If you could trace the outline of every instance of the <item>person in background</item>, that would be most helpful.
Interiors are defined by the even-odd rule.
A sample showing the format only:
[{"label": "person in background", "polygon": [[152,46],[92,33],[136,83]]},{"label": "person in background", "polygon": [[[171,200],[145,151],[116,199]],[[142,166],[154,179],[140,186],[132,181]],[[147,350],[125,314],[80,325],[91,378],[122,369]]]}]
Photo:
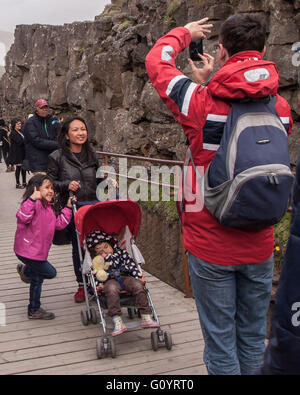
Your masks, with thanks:
[{"label": "person in background", "polygon": [[[18,118],[13,120],[12,121],[12,130],[10,136],[10,140],[11,144],[9,154],[9,163],[16,166],[15,168],[16,188],[20,189],[24,189],[26,186],[26,171],[22,167],[23,161],[25,158],[25,151],[24,136],[22,132],[22,120]],[[20,182],[20,175],[22,175],[22,185]]]},{"label": "person in background", "polygon": [[300,159],[299,157],[296,169],[296,177],[292,201],[292,218],[290,228],[290,234],[285,255],[275,299],[275,303],[271,320],[271,333],[266,351],[264,355],[264,362],[258,374],[267,375],[300,375],[300,276],[300,267],[299,263],[300,249]]},{"label": "person in background", "polygon": [[13,170],[13,166],[7,161],[10,147],[10,144],[8,134],[8,129],[4,120],[2,119],[0,119],[0,149],[2,153],[3,159],[5,162],[7,167],[6,172],[14,171]]},{"label": "person in background", "polygon": [[36,111],[33,116],[27,119],[24,125],[23,132],[25,139],[26,158],[29,163],[29,170],[34,174],[39,172],[46,173],[47,169],[48,157],[49,154],[58,148],[57,138],[60,128],[59,122],[52,122],[54,121],[53,117],[49,114],[49,107],[48,102],[44,99],[40,99],[35,102],[34,106]]}]

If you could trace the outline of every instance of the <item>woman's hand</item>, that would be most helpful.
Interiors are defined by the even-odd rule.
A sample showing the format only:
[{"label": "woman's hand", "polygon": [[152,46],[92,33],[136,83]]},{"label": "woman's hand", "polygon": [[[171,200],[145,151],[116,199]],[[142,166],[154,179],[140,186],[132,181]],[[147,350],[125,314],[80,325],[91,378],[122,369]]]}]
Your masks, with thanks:
[{"label": "woman's hand", "polygon": [[33,200],[41,200],[42,198],[40,191],[36,189],[38,188],[34,187],[34,191],[32,195],[29,197]]},{"label": "woman's hand", "polygon": [[200,39],[205,39],[206,37],[206,33],[211,33],[211,29],[213,26],[213,24],[206,24],[206,22],[210,19],[206,17],[198,21],[191,22],[185,25],[185,29],[186,28],[190,31],[191,35],[191,40],[194,41]]},{"label": "woman's hand", "polygon": [[81,186],[79,182],[73,180],[73,181],[70,182],[68,188],[70,191],[75,192],[79,189],[81,188]]},{"label": "woman's hand", "polygon": [[193,74],[193,79],[195,83],[200,84],[207,82],[213,72],[214,68],[214,61],[215,61],[214,57],[206,53],[202,54],[204,55],[199,54],[200,58],[203,59],[199,62],[204,66],[202,68],[198,68],[193,61],[189,58],[188,61],[192,70]]}]

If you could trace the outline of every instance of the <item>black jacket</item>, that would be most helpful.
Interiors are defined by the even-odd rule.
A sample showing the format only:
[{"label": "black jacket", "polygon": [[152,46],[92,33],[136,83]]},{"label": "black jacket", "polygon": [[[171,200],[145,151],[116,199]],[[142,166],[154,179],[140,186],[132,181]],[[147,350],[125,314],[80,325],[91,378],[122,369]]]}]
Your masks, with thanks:
[{"label": "black jacket", "polygon": [[8,135],[7,131],[3,128],[0,128],[0,142],[2,142],[0,149],[2,148],[3,152],[8,152],[9,150],[9,142]]},{"label": "black jacket", "polygon": [[46,171],[47,169],[48,155],[59,147],[56,140],[60,128],[60,124],[54,120],[52,116],[41,117],[36,113],[25,122],[23,130],[25,138],[26,159],[29,161],[29,167],[32,172],[41,171]]},{"label": "black jacket", "polygon": [[47,174],[55,180],[55,188],[60,196],[61,204],[65,204],[69,196],[68,186],[71,181],[80,181],[81,187],[76,193],[77,201],[96,201],[96,191],[97,187],[96,176],[97,169],[99,165],[96,153],[93,150],[92,157],[87,164],[79,162],[75,156],[70,152],[63,153],[61,148],[56,151],[49,155],[48,162],[48,167]]},{"label": "black jacket", "polygon": [[300,266],[299,262],[300,250],[300,158],[297,165],[297,172],[293,198],[293,205],[292,220],[290,230],[290,235],[279,281],[271,324],[271,336],[264,357],[264,363],[260,373],[267,375],[300,375]]},{"label": "black jacket", "polygon": [[8,162],[13,165],[22,164],[23,161],[25,157],[25,151],[24,136],[23,136],[15,130],[13,130],[10,135],[10,140],[11,144],[9,153]]}]

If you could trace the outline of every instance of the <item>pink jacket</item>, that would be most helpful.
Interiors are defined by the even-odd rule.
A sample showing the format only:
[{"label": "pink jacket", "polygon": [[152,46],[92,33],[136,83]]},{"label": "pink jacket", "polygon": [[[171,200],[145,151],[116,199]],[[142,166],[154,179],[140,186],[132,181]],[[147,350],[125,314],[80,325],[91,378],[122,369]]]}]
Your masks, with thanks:
[{"label": "pink jacket", "polygon": [[28,198],[21,206],[16,215],[17,219],[17,228],[15,236],[14,249],[15,253],[23,257],[35,260],[39,260],[43,261],[47,259],[48,255],[53,239],[55,230],[60,230],[65,228],[69,223],[72,217],[72,209],[65,207],[57,218],[52,208],[50,202],[46,208],[44,208],[40,200],[34,201]]}]

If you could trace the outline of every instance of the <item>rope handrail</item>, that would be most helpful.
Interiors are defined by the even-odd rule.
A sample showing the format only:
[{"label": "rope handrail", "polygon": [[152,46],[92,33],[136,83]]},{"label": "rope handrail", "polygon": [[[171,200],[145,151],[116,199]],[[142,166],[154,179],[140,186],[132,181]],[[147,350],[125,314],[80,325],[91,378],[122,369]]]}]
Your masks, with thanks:
[{"label": "rope handrail", "polygon": [[[109,152],[100,151],[96,151],[96,153],[105,157],[105,165],[108,166],[108,157],[120,158],[124,158],[153,163],[154,163],[184,167],[184,161],[176,161],[161,159],[145,157],[130,155],[113,153]],[[184,248],[183,238],[181,233],[181,239],[182,259],[184,270],[185,295],[188,298],[192,297],[192,293],[190,283],[187,258]],[[179,188],[174,185],[169,185],[160,183],[158,184],[150,180],[146,180],[134,178],[127,175],[118,174],[119,177],[125,177],[129,179],[133,179],[152,184],[161,186],[163,188],[167,188],[171,187],[175,190]],[[105,176],[108,176],[109,171],[107,171]],[[171,192],[172,196],[174,193]]]},{"label": "rope handrail", "polygon": [[143,161],[148,161],[148,162],[165,164],[183,166],[184,164],[184,162],[182,161],[178,161],[162,159],[146,157],[130,155],[113,153],[109,152],[97,151],[95,152],[100,155],[113,157],[120,158],[125,158]]}]

